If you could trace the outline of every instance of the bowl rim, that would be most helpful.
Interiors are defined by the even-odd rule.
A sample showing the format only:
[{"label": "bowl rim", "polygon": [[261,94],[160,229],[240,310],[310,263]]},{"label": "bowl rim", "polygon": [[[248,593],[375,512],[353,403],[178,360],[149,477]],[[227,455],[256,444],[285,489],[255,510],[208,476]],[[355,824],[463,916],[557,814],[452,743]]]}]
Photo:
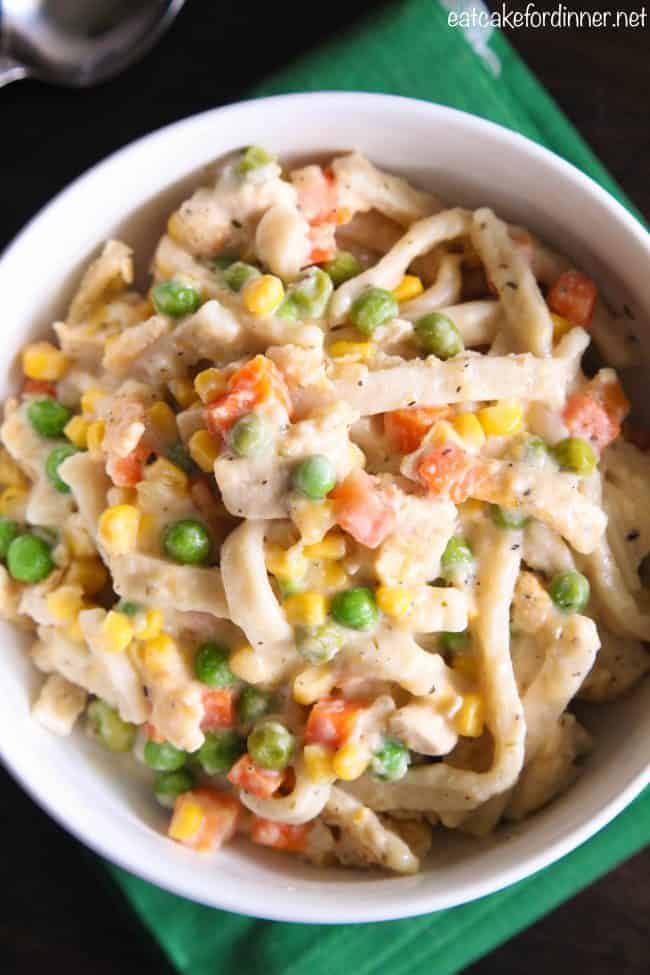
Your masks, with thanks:
[{"label": "bowl rim", "polygon": [[[361,923],[413,917],[465,903],[505,888],[539,871],[579,846],[600,830],[633,801],[650,782],[650,762],[630,778],[624,788],[603,805],[591,818],[569,830],[567,834],[510,866],[506,866],[484,878],[478,877],[449,893],[437,896],[433,905],[431,894],[422,890],[396,893],[392,906],[360,900],[352,918],[347,907],[345,917],[334,901],[325,918],[321,908],[306,898],[289,909],[276,907],[260,896],[251,903],[250,892],[238,895],[238,884],[215,891],[215,897],[203,896],[159,862],[150,865],[143,858],[136,864],[111,843],[92,833],[81,811],[72,821],[66,818],[21,762],[19,749],[12,750],[0,741],[0,757],[12,777],[46,813],[76,839],[114,865],[171,893],[208,906],[270,920],[304,923]],[[79,190],[130,156],[136,155],[143,147],[165,142],[201,123],[234,114],[264,111],[265,106],[283,105],[288,111],[308,100],[312,109],[337,103],[341,111],[347,103],[375,108],[388,105],[406,112],[424,114],[432,120],[446,118],[455,121],[477,137],[486,134],[518,149],[561,172],[566,181],[589,192],[634,239],[635,244],[650,256],[650,237],[642,224],[614,197],[591,178],[554,152],[515,131],[475,115],[437,103],[402,96],[352,91],[331,91],[326,90],[253,98],[200,112],[160,127],[128,143],[92,166],[66,186],[32,217],[0,254],[0,272],[29,246],[30,237],[71,201]]]}]

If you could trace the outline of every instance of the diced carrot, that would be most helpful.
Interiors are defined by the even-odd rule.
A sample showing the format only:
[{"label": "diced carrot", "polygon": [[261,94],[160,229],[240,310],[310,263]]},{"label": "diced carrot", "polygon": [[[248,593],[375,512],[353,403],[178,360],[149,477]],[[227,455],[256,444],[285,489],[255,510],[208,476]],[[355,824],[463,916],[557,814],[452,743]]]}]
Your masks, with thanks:
[{"label": "diced carrot", "polygon": [[235,721],[234,692],[232,688],[216,688],[204,691],[202,699],[204,708],[204,715],[201,725],[202,730],[210,730],[231,727]]},{"label": "diced carrot", "polygon": [[[183,793],[176,799],[173,816],[168,829],[168,835],[184,845],[200,852],[212,852],[222,846],[232,838],[235,833],[242,810],[241,805],[235,797],[210,787],[205,786]],[[188,815],[195,814],[198,809],[200,815]],[[196,827],[191,830],[192,824]]]},{"label": "diced carrot", "polygon": [[355,699],[346,699],[338,697],[326,697],[316,702],[310,712],[305,731],[304,740],[306,744],[321,744],[337,750],[349,739],[353,732],[358,718],[361,712],[366,706],[366,702]]},{"label": "diced carrot", "polygon": [[107,462],[107,472],[116,486],[121,487],[129,487],[134,486],[142,480],[145,462],[151,453],[150,445],[141,440],[135,448],[126,457],[110,456]]},{"label": "diced carrot", "polygon": [[621,425],[629,413],[631,406],[620,383],[617,379],[610,381],[599,381],[598,376],[589,384],[594,396],[601,402],[611,419],[616,423]]},{"label": "diced carrot", "polygon": [[257,355],[228,378],[227,392],[206,406],[204,413],[206,424],[211,434],[218,438],[224,435],[236,420],[261,404],[274,402],[284,408],[289,418],[292,413],[292,404],[288,388],[282,374],[273,361],[262,355]]},{"label": "diced carrot", "polygon": [[437,421],[446,418],[450,412],[447,406],[439,407],[413,407],[389,412],[384,414],[384,431],[393,449],[403,454],[411,453],[419,447],[424,436]]},{"label": "diced carrot", "polygon": [[313,226],[334,220],[338,203],[334,174],[330,169],[324,169],[316,165],[312,165],[298,171],[300,178],[295,183],[297,194],[298,206],[306,220]]},{"label": "diced carrot", "polygon": [[21,391],[23,395],[42,395],[56,399],[56,387],[54,383],[44,380],[37,380],[29,378],[25,378],[22,387]]},{"label": "diced carrot", "polygon": [[312,246],[309,258],[309,262],[313,264],[331,260],[334,256],[337,250],[335,233],[336,233],[336,224],[332,222],[317,225],[310,228],[309,236]]},{"label": "diced carrot", "polygon": [[166,739],[160,734],[152,723],[147,721],[144,725],[144,730],[146,734],[148,739],[157,743],[163,743]]},{"label": "diced carrot", "polygon": [[377,548],[395,526],[395,512],[388,498],[382,491],[378,480],[361,469],[355,469],[329,494],[335,503],[335,515],[337,523],[359,543],[370,548]]},{"label": "diced carrot", "polygon": [[569,270],[561,274],[550,289],[547,300],[548,306],[552,311],[577,325],[586,327],[591,319],[598,294],[596,285],[589,277],[576,270]]},{"label": "diced carrot", "polygon": [[304,850],[312,827],[311,822],[300,825],[291,825],[254,816],[252,823],[250,836],[255,843],[281,850],[296,852]]},{"label": "diced carrot", "polygon": [[469,498],[483,477],[480,464],[473,459],[469,454],[452,442],[447,442],[426,452],[419,460],[417,473],[432,495],[446,497],[456,504],[462,503]]},{"label": "diced carrot", "polygon": [[599,450],[603,449],[620,435],[622,424],[630,409],[630,405],[618,380],[602,381],[597,377],[587,385],[583,392],[574,394],[568,398],[563,414],[564,420],[571,433],[587,440]]},{"label": "diced carrot", "polygon": [[227,777],[230,782],[243,790],[259,798],[268,798],[276,792],[282,783],[284,775],[282,771],[271,770],[262,768],[255,764],[248,754],[246,753],[233,765]]}]

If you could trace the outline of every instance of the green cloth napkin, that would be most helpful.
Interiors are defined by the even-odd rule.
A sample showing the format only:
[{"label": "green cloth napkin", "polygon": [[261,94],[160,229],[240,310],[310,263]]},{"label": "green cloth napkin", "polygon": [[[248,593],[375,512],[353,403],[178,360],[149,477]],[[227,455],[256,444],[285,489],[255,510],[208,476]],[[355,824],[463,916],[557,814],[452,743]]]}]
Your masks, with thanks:
[{"label": "green cloth napkin", "polygon": [[[118,886],[180,973],[191,975],[219,975],[230,963],[244,973],[262,972],[266,975],[324,975],[344,969],[359,975],[425,975],[452,975],[544,914],[643,847],[650,839],[650,793],[646,793],[596,836],[556,864],[511,887],[467,905],[417,918],[378,924],[325,926],[260,921],[199,906],[163,891],[117,868],[109,867]],[[436,101],[486,117],[518,131],[558,152],[597,180],[629,207],[630,203],[499,32],[467,34],[447,25],[447,7],[459,11],[472,3],[410,0],[392,4],[321,51],[308,55],[256,89],[254,95],[325,89],[380,91]]]}]

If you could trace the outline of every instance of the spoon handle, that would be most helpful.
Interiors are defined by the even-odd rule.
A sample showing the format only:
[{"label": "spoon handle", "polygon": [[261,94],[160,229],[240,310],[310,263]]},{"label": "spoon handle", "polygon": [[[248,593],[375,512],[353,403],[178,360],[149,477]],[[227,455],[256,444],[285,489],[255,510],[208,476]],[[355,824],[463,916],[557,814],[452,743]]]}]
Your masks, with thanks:
[{"label": "spoon handle", "polygon": [[22,63],[7,55],[0,54],[0,87],[29,76],[29,69]]}]

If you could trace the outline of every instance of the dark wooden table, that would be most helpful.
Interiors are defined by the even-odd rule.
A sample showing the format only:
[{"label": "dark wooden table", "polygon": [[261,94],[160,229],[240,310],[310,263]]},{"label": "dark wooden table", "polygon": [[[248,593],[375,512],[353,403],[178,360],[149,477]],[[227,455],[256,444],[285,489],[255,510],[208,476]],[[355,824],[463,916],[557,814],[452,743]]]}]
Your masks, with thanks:
[{"label": "dark wooden table", "polygon": [[[84,93],[60,91],[27,81],[0,92],[0,113],[3,149],[0,161],[0,245],[6,242],[55,193],[94,162],[145,132],[181,117],[240,97],[247,87],[308,48],[348,25],[374,5],[366,0],[333,1],[305,20],[304,5],[293,2],[263,5],[193,2],[186,7],[172,33],[140,64],[112,84]],[[93,857],[58,827],[0,770],[1,903],[0,916],[0,971],[5,975],[30,975],[46,970],[91,975],[162,975],[170,969],[129,910],[114,897]],[[650,130],[647,104],[649,29],[613,32],[606,30],[538,30],[509,32],[509,39],[568,114],[647,219],[650,215]],[[639,975],[648,971],[647,919],[650,914],[650,852],[636,857],[469,969],[470,975],[545,975],[549,971],[587,971],[592,975]],[[641,4],[619,2],[618,6],[633,9]],[[244,41],[252,33],[266,42]],[[582,10],[597,7],[584,0]]]}]

